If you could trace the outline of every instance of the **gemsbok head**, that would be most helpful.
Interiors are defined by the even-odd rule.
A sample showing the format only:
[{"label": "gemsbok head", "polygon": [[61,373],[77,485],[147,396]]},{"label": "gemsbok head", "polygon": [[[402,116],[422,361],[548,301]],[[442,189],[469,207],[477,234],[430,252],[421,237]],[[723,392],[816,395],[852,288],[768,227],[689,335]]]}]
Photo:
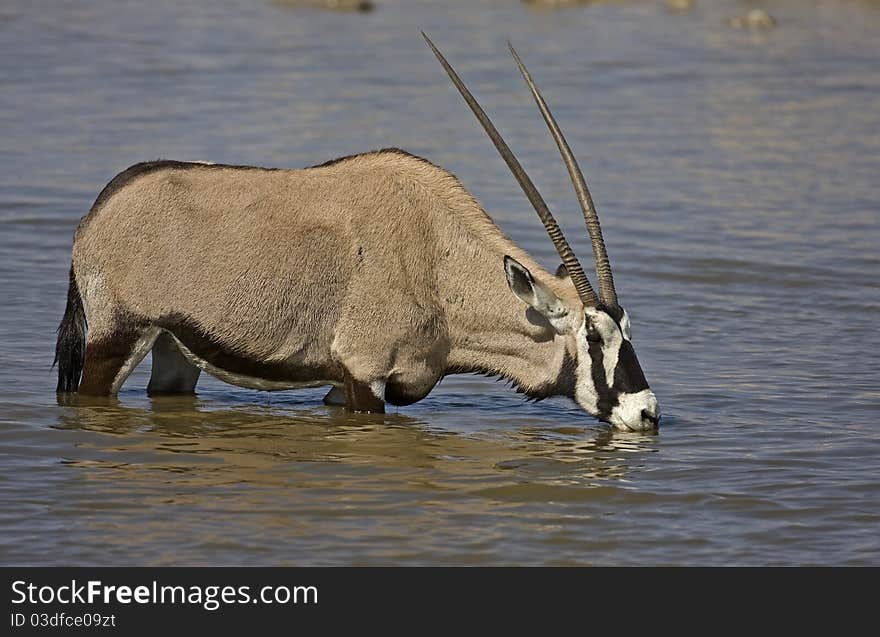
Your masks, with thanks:
[{"label": "gemsbok head", "polygon": [[[580,325],[572,326],[577,338],[578,366],[575,400],[587,412],[622,429],[651,430],[659,425],[659,405],[647,382],[631,342],[630,319],[625,309],[619,304],[611,267],[597,213],[581,170],[562,132],[542,95],[515,49],[509,42],[509,49],[558,147],[571,179],[591,239],[599,290],[596,294],[558,224],[535,186],[487,115],[442,54],[423,31],[423,37],[478,120],[513,174],[540,218],[562,261],[557,275],[569,276],[583,305],[583,319]],[[571,312],[549,292],[535,282],[527,269],[510,259],[505,261],[510,289],[522,301],[561,324]]]}]

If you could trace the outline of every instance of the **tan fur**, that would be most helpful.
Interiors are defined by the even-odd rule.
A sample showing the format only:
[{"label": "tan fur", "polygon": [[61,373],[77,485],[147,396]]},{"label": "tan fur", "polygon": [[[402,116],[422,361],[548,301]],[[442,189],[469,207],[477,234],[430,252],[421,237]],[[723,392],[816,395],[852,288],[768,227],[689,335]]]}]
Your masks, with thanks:
[{"label": "tan fur", "polygon": [[453,175],[423,160],[398,151],[379,151],[308,169],[274,170],[194,165],[187,168],[163,168],[138,176],[96,206],[79,224],[72,259],[89,326],[89,342],[112,337],[122,314],[152,323],[168,316],[186,316],[220,344],[248,359],[322,369],[332,382],[342,384],[346,373],[364,383],[392,381],[406,385],[420,398],[447,372],[483,371],[508,377],[529,390],[555,383],[566,349],[575,356],[574,336],[561,336],[510,292],[502,259],[509,254],[558,295],[570,310],[573,326],[583,320],[583,308],[570,281],[557,279],[506,238]]}]

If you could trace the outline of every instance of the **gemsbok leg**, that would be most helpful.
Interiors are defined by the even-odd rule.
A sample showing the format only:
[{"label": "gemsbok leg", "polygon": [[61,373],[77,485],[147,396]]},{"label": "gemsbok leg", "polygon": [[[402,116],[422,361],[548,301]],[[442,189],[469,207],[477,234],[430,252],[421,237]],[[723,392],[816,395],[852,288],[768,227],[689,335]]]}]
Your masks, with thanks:
[{"label": "gemsbok leg", "polygon": [[344,406],[347,404],[345,391],[341,387],[333,386],[323,399],[324,405],[335,406]]},{"label": "gemsbok leg", "polygon": [[90,330],[86,344],[84,366],[78,392],[84,394],[98,396],[115,395],[129,375],[149,351],[159,333],[157,328],[136,329],[120,327],[111,331],[100,330],[95,337]]},{"label": "gemsbok leg", "polygon": [[344,385],[347,408],[352,411],[361,412],[384,413],[384,401],[377,398],[368,384],[356,380],[346,371],[344,375]]},{"label": "gemsbok leg", "polygon": [[182,353],[171,335],[163,331],[156,339],[152,349],[152,368],[150,380],[147,389],[148,395],[177,394],[193,394],[200,375],[201,369],[190,362]]}]

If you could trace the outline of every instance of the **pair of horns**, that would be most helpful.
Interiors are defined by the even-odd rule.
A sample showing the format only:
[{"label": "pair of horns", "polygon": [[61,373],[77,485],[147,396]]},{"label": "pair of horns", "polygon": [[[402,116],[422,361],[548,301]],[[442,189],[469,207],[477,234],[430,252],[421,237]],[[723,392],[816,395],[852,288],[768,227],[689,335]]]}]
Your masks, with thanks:
[{"label": "pair of horns", "polygon": [[458,90],[479,121],[513,174],[540,218],[564,264],[584,305],[595,306],[601,303],[615,308],[618,304],[612,273],[597,214],[581,170],[551,112],[513,46],[507,44],[532,94],[557,145],[567,168],[583,213],[593,250],[601,298],[597,296],[559,226],[537,189],[482,108],[447,61],[426,34],[422,32],[424,38]]}]

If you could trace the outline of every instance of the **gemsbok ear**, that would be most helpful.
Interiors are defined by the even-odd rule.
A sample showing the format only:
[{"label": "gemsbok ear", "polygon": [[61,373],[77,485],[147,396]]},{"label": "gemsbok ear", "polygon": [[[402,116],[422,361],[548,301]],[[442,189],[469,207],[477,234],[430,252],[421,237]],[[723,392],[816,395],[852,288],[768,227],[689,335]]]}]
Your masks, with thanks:
[{"label": "gemsbok ear", "polygon": [[563,280],[570,279],[570,275],[564,263],[561,263],[557,268],[555,272],[555,277]]},{"label": "gemsbok ear", "polygon": [[568,329],[566,318],[569,313],[568,309],[552,290],[534,279],[530,271],[510,256],[504,256],[504,265],[508,284],[514,295],[548,320],[558,332],[562,333]]}]

